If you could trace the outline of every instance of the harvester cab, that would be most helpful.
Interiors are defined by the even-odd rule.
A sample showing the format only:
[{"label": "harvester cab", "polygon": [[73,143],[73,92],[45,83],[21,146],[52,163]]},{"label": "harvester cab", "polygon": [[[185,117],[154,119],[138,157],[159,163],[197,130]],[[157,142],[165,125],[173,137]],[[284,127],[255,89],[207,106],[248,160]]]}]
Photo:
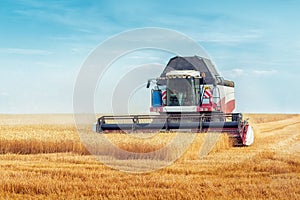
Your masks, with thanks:
[{"label": "harvester cab", "polygon": [[234,140],[235,145],[251,145],[254,140],[254,134],[252,128],[245,119],[244,121],[241,113],[234,113],[235,106],[234,89],[234,81],[226,80],[220,76],[212,62],[208,59],[197,56],[189,57],[182,57],[176,56],[170,60],[159,78],[148,79],[147,88],[151,88],[151,103],[150,112],[156,113],[152,115],[105,116],[98,118],[95,128],[95,132],[126,131],[146,131],[163,130],[168,131],[182,129],[188,129],[199,132],[217,132],[228,133]]},{"label": "harvester cab", "polygon": [[[205,113],[214,112],[222,112],[222,105],[221,96],[220,90],[222,89],[221,86],[216,85],[212,84],[207,84],[205,81],[205,73],[203,72],[201,77],[199,71],[191,70],[175,70],[167,73],[166,77],[162,78],[152,79],[148,80],[147,88],[149,88],[152,81],[155,86],[152,90],[151,94],[151,105],[150,110],[151,112],[166,113],[190,113],[201,112]],[[166,85],[158,85],[159,80],[165,80]]]}]

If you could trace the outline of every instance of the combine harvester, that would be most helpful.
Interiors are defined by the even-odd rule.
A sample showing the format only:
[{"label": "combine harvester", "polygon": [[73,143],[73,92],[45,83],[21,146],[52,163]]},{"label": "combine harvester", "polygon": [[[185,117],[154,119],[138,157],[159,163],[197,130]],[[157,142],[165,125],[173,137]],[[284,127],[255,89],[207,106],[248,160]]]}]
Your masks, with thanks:
[{"label": "combine harvester", "polygon": [[182,57],[176,56],[170,60],[161,75],[157,78],[148,80],[147,89],[152,85],[151,96],[152,101],[150,111],[157,113],[154,115],[139,115],[117,116],[103,116],[98,119],[94,129],[96,132],[127,131],[151,131],[164,130],[168,131],[175,130],[187,130],[195,132],[216,132],[227,133],[234,141],[234,146],[247,146],[252,144],[254,140],[254,135],[252,127],[248,124],[247,120],[243,120],[241,113],[234,113],[235,106],[234,89],[234,82],[225,79],[219,75],[211,61],[209,59],[197,56],[189,57]]}]

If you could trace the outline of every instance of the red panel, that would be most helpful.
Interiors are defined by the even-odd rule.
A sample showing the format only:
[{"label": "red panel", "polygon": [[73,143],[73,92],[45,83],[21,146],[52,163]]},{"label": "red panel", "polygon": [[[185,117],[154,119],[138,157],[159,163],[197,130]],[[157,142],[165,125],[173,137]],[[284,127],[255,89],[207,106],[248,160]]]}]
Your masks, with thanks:
[{"label": "red panel", "polygon": [[235,100],[232,100],[228,102],[225,104],[225,113],[232,113],[235,108]]},{"label": "red panel", "polygon": [[163,112],[163,107],[150,107],[150,112]]},{"label": "red panel", "polygon": [[221,110],[225,113],[232,113],[235,108],[235,100],[232,100],[228,102],[225,104],[225,97],[221,99],[217,104],[219,106],[221,106]]},{"label": "red panel", "polygon": [[201,112],[205,111],[206,112],[211,112],[213,110],[211,105],[209,104],[202,104],[202,106],[197,106],[197,112]]}]

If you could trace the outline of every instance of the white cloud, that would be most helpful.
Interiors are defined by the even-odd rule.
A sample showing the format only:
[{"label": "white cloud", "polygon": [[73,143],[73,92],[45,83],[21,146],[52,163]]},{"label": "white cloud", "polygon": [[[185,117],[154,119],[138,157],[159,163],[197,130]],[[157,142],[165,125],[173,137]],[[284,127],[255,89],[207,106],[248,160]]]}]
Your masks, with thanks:
[{"label": "white cloud", "polygon": [[235,69],[228,70],[223,73],[225,77],[232,78],[234,78],[242,76],[246,73],[245,72],[243,69],[239,68],[235,68]]},{"label": "white cloud", "polygon": [[278,71],[273,69],[269,70],[258,70],[250,69],[248,68],[247,70],[240,68],[233,68],[235,69],[228,70],[223,73],[225,77],[232,78],[236,78],[244,76],[250,76],[248,75],[255,76],[264,76],[273,75],[278,73]]},{"label": "white cloud", "polygon": [[14,54],[25,55],[41,55],[43,56],[52,54],[52,52],[44,50],[38,49],[32,49],[16,48],[0,48],[0,53]]},{"label": "white cloud", "polygon": [[233,69],[232,72],[236,75],[240,76],[241,75],[244,73],[244,70],[239,68],[235,68],[237,69]]},{"label": "white cloud", "polygon": [[233,34],[231,33],[226,34],[224,33],[220,33],[214,32],[216,33],[210,33],[202,34],[201,37],[200,42],[209,42],[221,44],[236,44],[249,42],[255,40],[257,40],[262,37],[262,32],[258,30],[251,30],[251,31],[244,33]]},{"label": "white cloud", "polygon": [[17,9],[13,11],[18,15],[32,18],[36,18],[42,21],[52,24],[58,24],[66,26],[72,28],[77,31],[81,33],[89,34],[102,32],[103,33],[109,31],[113,29],[119,29],[120,25],[113,24],[105,15],[92,7],[84,9],[77,8],[70,6],[67,1],[55,2],[45,4],[38,1],[32,1],[28,4],[24,2],[24,4],[29,8],[25,10],[23,9]]},{"label": "white cloud", "polygon": [[1,91],[0,96],[5,97],[9,97],[10,95],[6,92],[2,92]]},{"label": "white cloud", "polygon": [[257,75],[272,75],[278,73],[278,71],[276,70],[271,69],[273,70],[254,70],[253,73]]}]

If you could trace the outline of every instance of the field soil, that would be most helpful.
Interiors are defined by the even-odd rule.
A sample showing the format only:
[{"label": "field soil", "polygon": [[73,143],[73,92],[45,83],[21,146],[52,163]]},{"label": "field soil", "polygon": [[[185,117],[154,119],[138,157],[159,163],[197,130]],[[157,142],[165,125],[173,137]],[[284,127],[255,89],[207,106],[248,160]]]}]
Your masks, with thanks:
[{"label": "field soil", "polygon": [[[217,142],[205,157],[199,157],[199,153],[207,134],[198,134],[183,155],[172,164],[157,170],[141,173],[128,173],[108,166],[99,161],[89,152],[81,141],[73,120],[73,115],[0,115],[0,199],[296,199],[300,199],[300,115],[274,114],[245,114],[255,131],[255,140],[253,145],[248,147],[231,147],[230,139],[224,134],[219,137]],[[148,153],[161,149],[173,139],[176,133],[159,133],[152,137],[138,138],[118,133],[107,134],[107,138],[117,146],[126,151],[138,153]],[[126,158],[116,154],[115,159],[111,161],[125,169],[131,165],[134,158]],[[151,161],[155,164],[163,162],[164,158],[173,155],[169,154],[164,154]],[[178,142],[178,146],[172,146],[174,153],[182,147]]]}]

